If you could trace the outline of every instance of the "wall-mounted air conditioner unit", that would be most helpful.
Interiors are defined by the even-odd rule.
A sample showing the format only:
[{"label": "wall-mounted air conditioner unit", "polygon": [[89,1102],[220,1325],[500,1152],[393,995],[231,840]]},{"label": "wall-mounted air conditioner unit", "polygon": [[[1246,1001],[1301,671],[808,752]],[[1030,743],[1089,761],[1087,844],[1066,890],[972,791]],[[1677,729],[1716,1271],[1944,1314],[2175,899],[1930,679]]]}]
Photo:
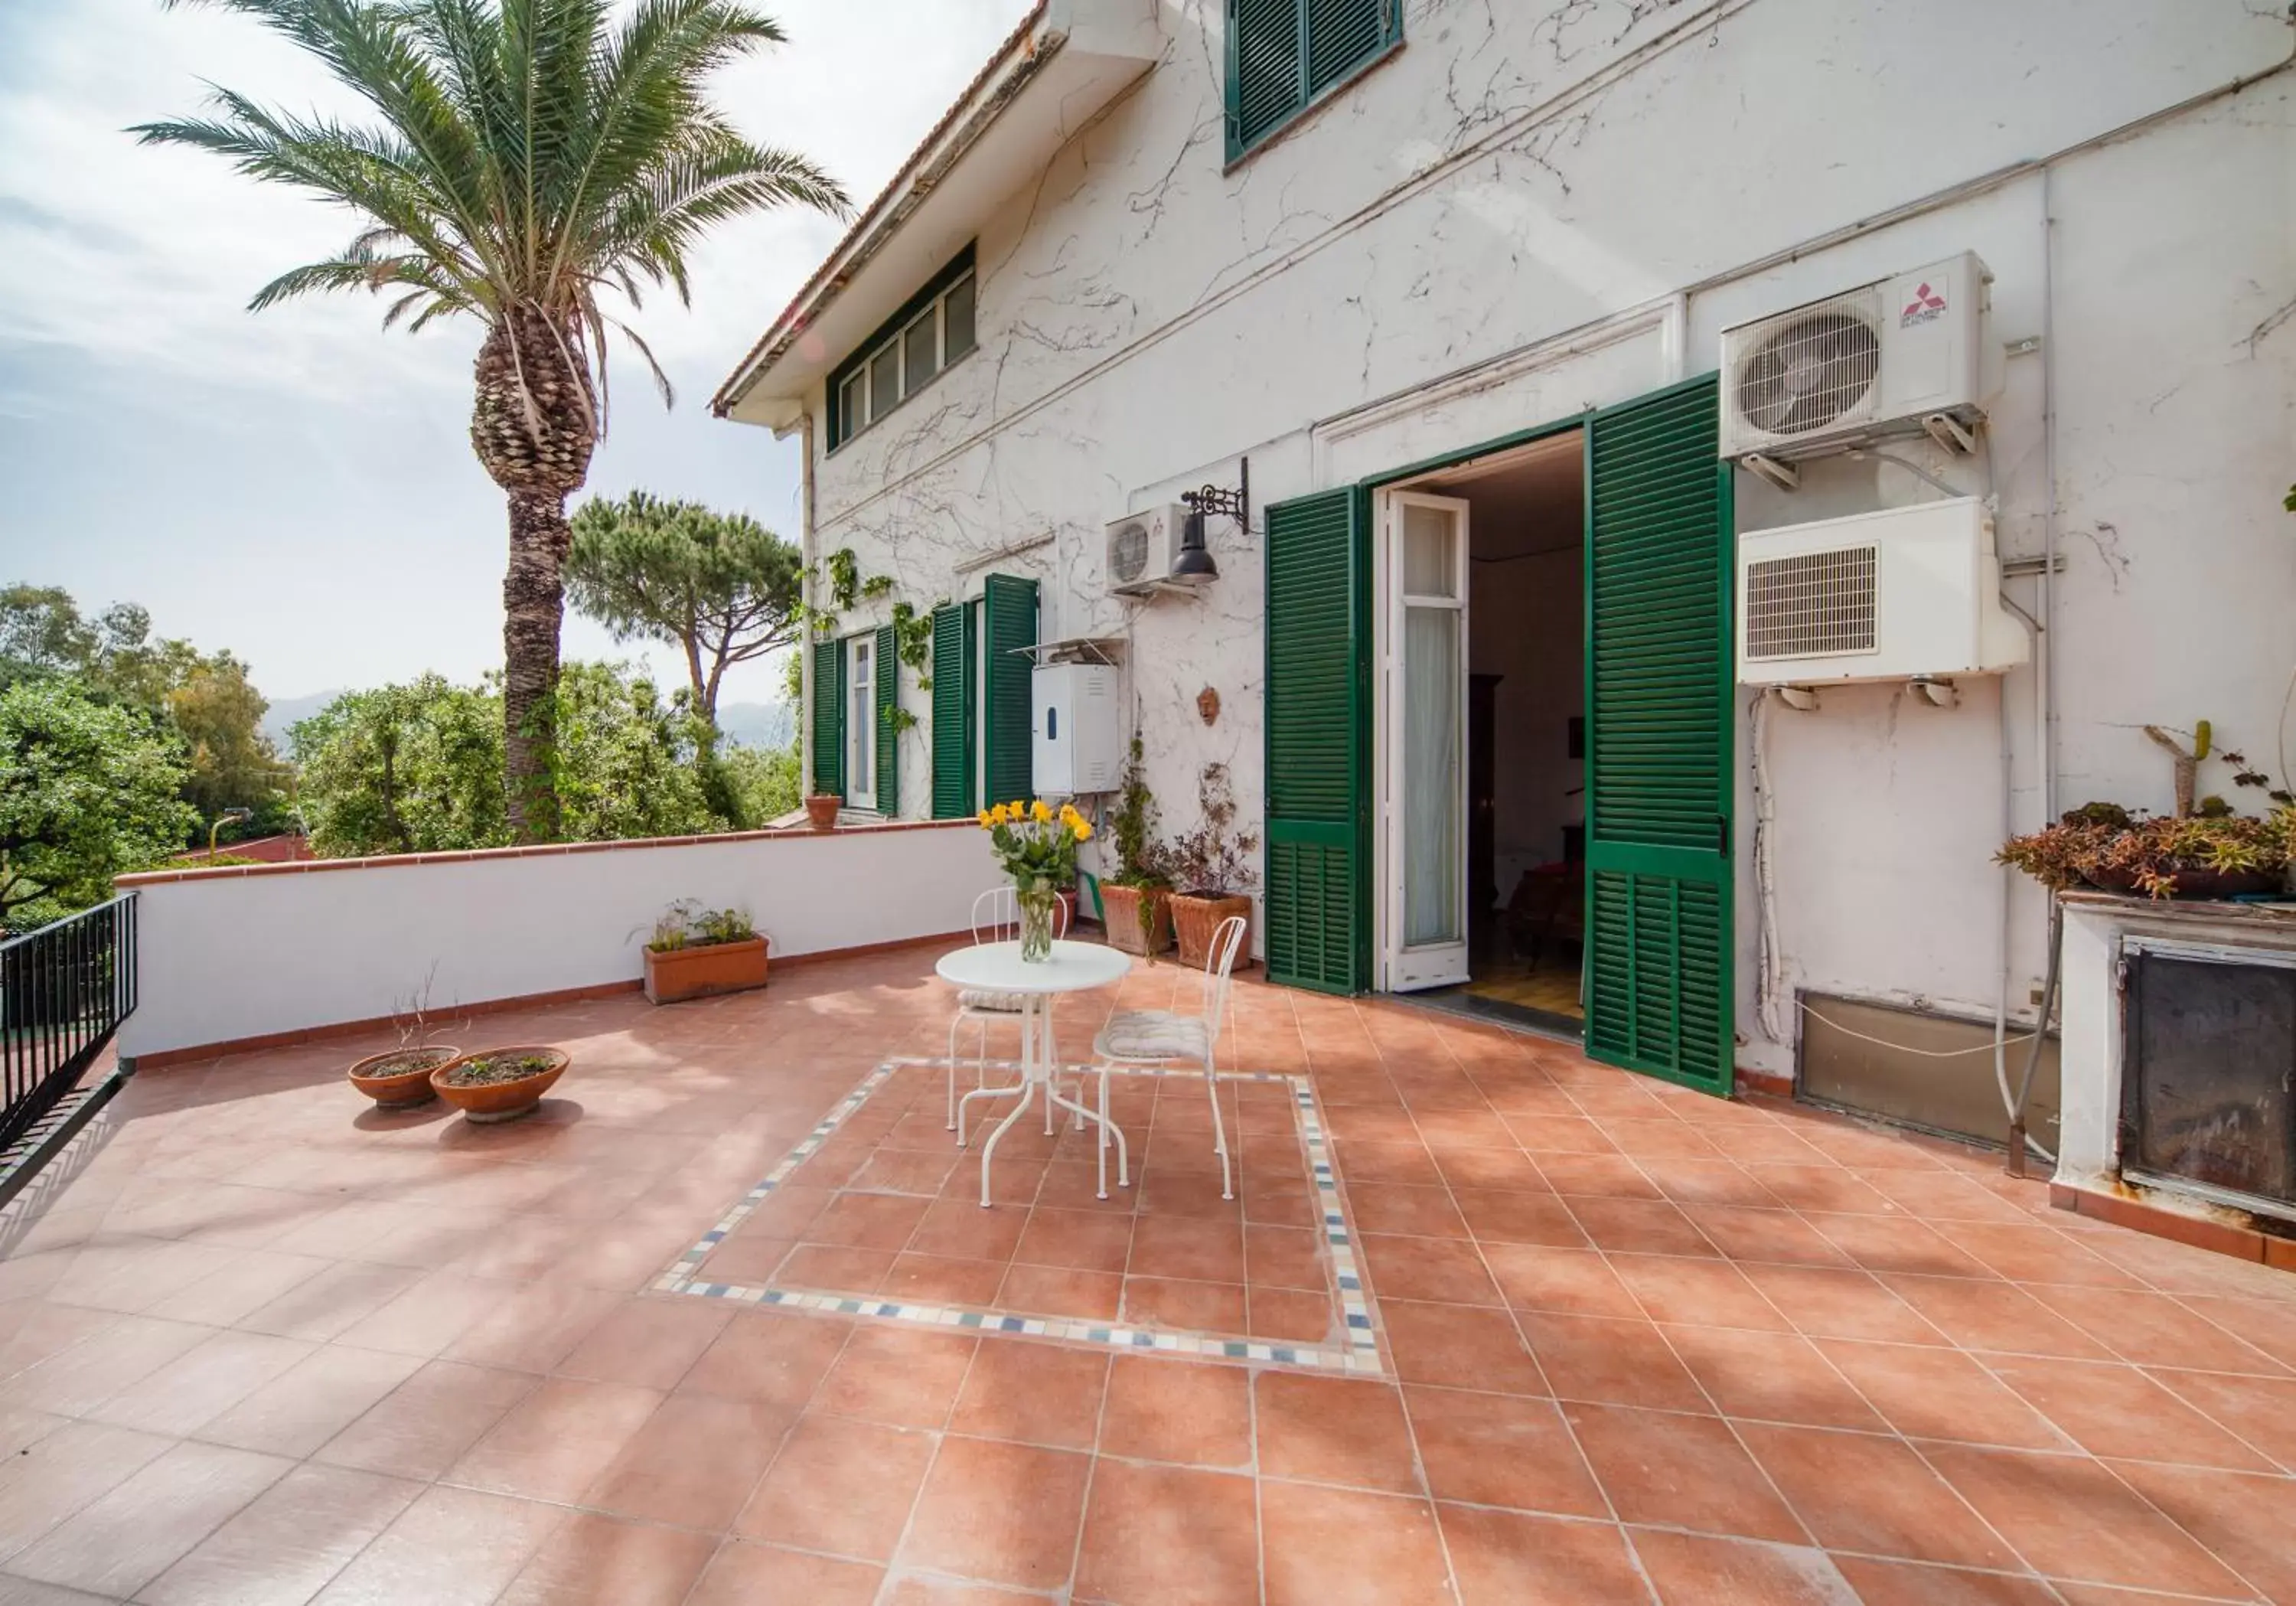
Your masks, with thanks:
[{"label": "wall-mounted air conditioner unit", "polygon": [[1111,523],[1105,527],[1107,588],[1115,595],[1146,595],[1169,583],[1182,548],[1186,508],[1177,503],[1152,507]]},{"label": "wall-mounted air conditioner unit", "polygon": [[2003,671],[2028,662],[2030,638],[2003,603],[1992,523],[1979,498],[1963,498],[1743,533],[1738,537],[1737,658],[1739,680],[1743,684],[1806,686],[1864,681],[1945,679]]},{"label": "wall-mounted air conditioner unit", "polygon": [[1989,274],[1974,253],[1967,253],[1724,331],[1721,342],[1720,456],[1729,459],[1755,455],[1781,461],[1838,448],[1859,439],[1917,430],[1940,414],[1967,426],[1980,417],[1989,380],[1983,343]]}]

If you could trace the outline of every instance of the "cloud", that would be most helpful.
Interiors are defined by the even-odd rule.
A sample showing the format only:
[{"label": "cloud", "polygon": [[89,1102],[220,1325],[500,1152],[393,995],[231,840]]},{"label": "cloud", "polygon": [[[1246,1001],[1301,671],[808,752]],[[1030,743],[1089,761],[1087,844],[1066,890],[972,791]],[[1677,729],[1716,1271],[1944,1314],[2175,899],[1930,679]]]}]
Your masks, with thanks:
[{"label": "cloud", "polygon": [[[438,670],[469,676],[498,661],[503,508],[463,440],[477,325],[462,319],[414,335],[379,333],[382,301],[339,295],[247,314],[246,300],[283,268],[339,251],[357,226],[348,214],[242,177],[203,152],[138,148],[127,126],[198,111],[210,82],[289,108],[359,115],[360,105],[298,51],[242,16],[144,0],[0,3],[0,576],[66,584],[92,602],[129,596],[149,606],[160,629],[247,655],[264,687],[283,695]],[[793,446],[707,416],[707,397],[836,241],[840,224],[789,210],[742,220],[713,236],[695,256],[691,311],[665,291],[632,317],[678,387],[678,407],[665,414],[633,352],[615,350],[612,434],[592,467],[591,490],[611,495],[638,485],[748,510],[794,536],[797,472]],[[882,185],[1028,7],[1023,0],[766,0],[791,44],[722,74],[718,99],[749,135],[823,161],[863,203]],[[569,651],[606,650],[595,630],[570,621]],[[755,669],[742,696],[777,696],[778,683]]]}]

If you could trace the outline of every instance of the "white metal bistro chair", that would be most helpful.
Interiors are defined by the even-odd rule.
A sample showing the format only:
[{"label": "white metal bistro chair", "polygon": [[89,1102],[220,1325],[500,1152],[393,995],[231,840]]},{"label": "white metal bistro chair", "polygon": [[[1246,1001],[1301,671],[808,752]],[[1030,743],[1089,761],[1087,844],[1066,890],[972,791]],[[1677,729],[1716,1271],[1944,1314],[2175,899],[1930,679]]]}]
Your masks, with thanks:
[{"label": "white metal bistro chair", "polygon": [[[947,1130],[957,1132],[959,1116],[956,1085],[958,1034],[969,1021],[977,1025],[976,1088],[986,1088],[987,1044],[989,1024],[996,1022],[1021,1023],[1028,1004],[1022,994],[966,987],[959,992],[957,1010],[949,1031]],[[1020,927],[1016,890],[1009,884],[978,894],[972,908],[972,933],[973,944],[1019,940]],[[1054,905],[1054,935],[1056,939],[1067,936],[1068,905],[1064,901]],[[1047,1104],[1048,1131],[1052,1113]],[[1049,1044],[1050,1021],[1046,1024]]]},{"label": "white metal bistro chair", "polygon": [[[1194,1016],[1168,1010],[1123,1010],[1111,1017],[1094,1042],[1095,1056],[1099,1064],[1101,1109],[1108,1108],[1108,1080],[1112,1066],[1163,1066],[1180,1061],[1201,1065],[1213,1116],[1216,1150],[1221,1161],[1224,1200],[1234,1198],[1232,1167],[1219,1102],[1216,1070],[1216,1050],[1227,1005],[1232,971],[1248,927],[1244,917],[1232,916],[1220,922],[1212,935],[1201,979],[1203,1009]],[[1128,1184],[1128,1167],[1119,1144],[1119,1182]]]}]

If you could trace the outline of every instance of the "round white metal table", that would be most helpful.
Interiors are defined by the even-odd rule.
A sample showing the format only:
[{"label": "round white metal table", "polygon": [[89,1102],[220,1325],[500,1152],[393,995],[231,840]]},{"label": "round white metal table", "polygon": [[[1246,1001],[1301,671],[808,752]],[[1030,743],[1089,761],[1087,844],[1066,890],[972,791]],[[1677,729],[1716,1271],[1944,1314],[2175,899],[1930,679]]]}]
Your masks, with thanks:
[{"label": "round white metal table", "polygon": [[996,1146],[1040,1092],[1046,1102],[1046,1131],[1052,1132],[1056,1106],[1101,1127],[1099,1197],[1106,1198],[1106,1150],[1111,1138],[1119,1149],[1120,1182],[1129,1175],[1123,1134],[1106,1116],[1104,1080],[1102,1109],[1096,1111],[1062,1095],[1057,1083],[1052,1031],[1052,1006],[1058,994],[1091,989],[1121,979],[1133,966],[1129,955],[1109,946],[1062,940],[1054,942],[1046,960],[1024,961],[1019,941],[982,943],[949,951],[936,963],[937,974],[956,987],[1013,994],[1021,1001],[1021,1081],[1006,1086],[976,1089],[960,1099],[960,1146],[964,1107],[975,1099],[1019,1095],[1018,1101],[990,1134],[981,1151],[982,1207],[989,1207],[989,1167]]}]

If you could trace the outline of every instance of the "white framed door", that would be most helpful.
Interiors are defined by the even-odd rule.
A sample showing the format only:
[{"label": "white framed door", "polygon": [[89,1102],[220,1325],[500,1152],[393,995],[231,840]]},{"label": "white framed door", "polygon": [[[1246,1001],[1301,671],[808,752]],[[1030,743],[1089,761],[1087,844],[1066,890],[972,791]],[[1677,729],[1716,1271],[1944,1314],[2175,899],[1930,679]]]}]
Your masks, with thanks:
[{"label": "white framed door", "polygon": [[1401,490],[1385,493],[1383,507],[1381,729],[1384,804],[1380,859],[1382,892],[1382,968],[1386,990],[1406,992],[1468,981],[1467,763],[1469,504],[1463,499]]},{"label": "white framed door", "polygon": [[850,638],[848,643],[846,731],[847,803],[856,810],[873,811],[878,807],[876,796],[877,720],[873,633],[865,633]]}]

